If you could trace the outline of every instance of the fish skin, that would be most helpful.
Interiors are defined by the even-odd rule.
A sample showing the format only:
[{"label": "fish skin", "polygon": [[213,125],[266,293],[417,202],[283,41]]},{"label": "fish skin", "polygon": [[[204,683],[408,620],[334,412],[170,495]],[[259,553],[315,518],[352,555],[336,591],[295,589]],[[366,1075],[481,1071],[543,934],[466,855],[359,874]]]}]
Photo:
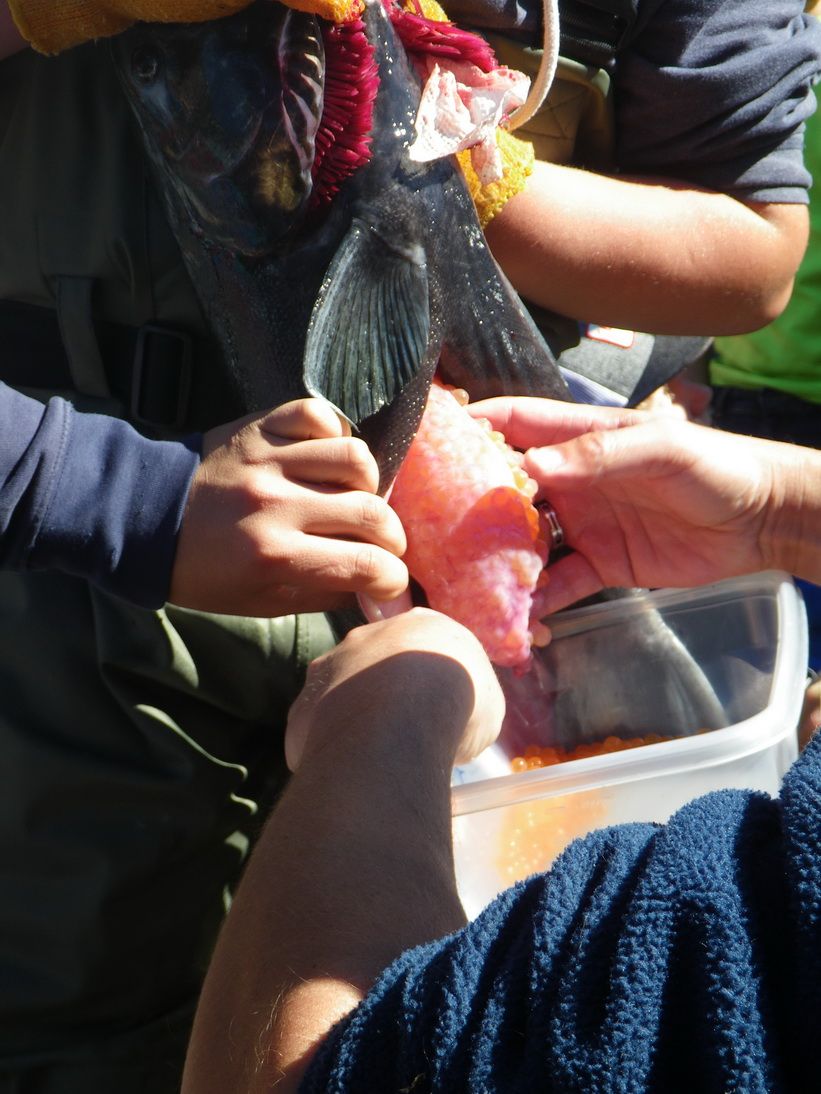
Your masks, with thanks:
[{"label": "fish skin", "polygon": [[317,19],[268,0],[259,0],[237,15],[198,25],[139,24],[112,41],[115,63],[140,128],[188,271],[249,412],[312,393],[329,399],[357,428],[373,450],[386,487],[398,468],[416,430],[435,369],[445,382],[468,389],[474,398],[508,393],[571,399],[548,345],[490,254],[458,166],[450,159],[419,165],[408,157],[421,88],[380,0],[368,1],[363,18],[381,78],[374,108],[370,161],[346,180],[324,217],[309,213],[314,140],[322,108],[323,41]]},{"label": "fish skin", "polygon": [[[508,393],[572,400],[549,348],[488,249],[456,162],[413,163],[407,155],[420,94],[419,82],[379,0],[366,0],[365,27],[376,53],[380,82],[374,111],[371,160],[344,183],[326,215],[316,223],[310,218],[311,166],[322,103],[323,46],[318,20],[271,0],[258,0],[237,15],[201,24],[138,24],[110,41],[113,58],[142,135],[184,261],[246,411],[262,410],[311,393],[327,398],[355,424],[378,460],[383,490],[392,482],[419,424],[435,369],[444,383],[467,389],[474,400]],[[667,732],[687,734],[716,714],[716,700],[697,666],[656,614],[629,628],[636,658],[666,658],[681,681],[681,692],[669,713]],[[590,682],[581,663],[574,664],[575,690],[592,687],[605,696],[618,685],[621,673],[616,660],[611,671]],[[656,714],[665,698],[661,674],[651,671],[636,702]],[[526,674],[515,686],[539,690],[535,700],[547,702],[536,674]]]}]

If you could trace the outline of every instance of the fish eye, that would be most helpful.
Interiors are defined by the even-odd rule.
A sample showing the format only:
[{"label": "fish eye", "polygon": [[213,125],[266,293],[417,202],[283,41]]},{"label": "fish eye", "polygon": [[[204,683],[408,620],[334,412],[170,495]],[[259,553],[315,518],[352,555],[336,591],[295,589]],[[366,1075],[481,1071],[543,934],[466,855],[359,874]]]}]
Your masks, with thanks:
[{"label": "fish eye", "polygon": [[136,80],[142,83],[150,83],[157,77],[161,66],[161,59],[159,53],[150,47],[146,46],[140,46],[133,51],[131,58],[131,70]]}]

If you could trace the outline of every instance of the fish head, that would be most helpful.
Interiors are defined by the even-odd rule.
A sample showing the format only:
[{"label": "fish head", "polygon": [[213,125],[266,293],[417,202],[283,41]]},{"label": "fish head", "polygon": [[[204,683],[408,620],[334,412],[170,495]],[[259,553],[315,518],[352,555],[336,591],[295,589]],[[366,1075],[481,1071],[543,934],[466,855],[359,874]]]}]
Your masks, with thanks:
[{"label": "fish head", "polygon": [[176,212],[196,235],[244,256],[257,257],[274,251],[298,229],[311,195],[316,136],[323,110],[324,46],[317,18],[270,0],[263,0],[235,15],[206,24],[138,24],[113,40],[112,50],[123,87],[142,129],[149,154],[175,195]]}]

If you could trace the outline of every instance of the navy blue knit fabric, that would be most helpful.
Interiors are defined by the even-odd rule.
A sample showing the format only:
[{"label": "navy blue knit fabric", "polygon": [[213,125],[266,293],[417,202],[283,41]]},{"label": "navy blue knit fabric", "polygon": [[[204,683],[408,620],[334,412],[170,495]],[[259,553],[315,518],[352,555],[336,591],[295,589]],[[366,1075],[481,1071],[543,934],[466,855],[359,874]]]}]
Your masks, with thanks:
[{"label": "navy blue knit fabric", "polygon": [[58,570],[86,578],[106,590],[144,607],[160,607],[167,596],[180,525],[191,479],[198,464],[197,438],[186,442],[148,441],[126,422],[99,414],[77,414],[66,400],[54,397],[46,406],[0,383],[0,568],[20,570]]},{"label": "navy blue knit fabric", "polygon": [[302,1084],[301,1094],[462,1092],[466,1094],[508,1094],[544,1092],[793,1092],[821,1090],[817,1043],[821,1020],[821,737],[815,739],[789,772],[778,800],[754,792],[718,791],[691,802],[662,826],[635,823],[603,830],[571,845],[551,869],[505,892],[466,928],[443,940],[407,952],[385,972],[363,1004],[333,1032]]}]

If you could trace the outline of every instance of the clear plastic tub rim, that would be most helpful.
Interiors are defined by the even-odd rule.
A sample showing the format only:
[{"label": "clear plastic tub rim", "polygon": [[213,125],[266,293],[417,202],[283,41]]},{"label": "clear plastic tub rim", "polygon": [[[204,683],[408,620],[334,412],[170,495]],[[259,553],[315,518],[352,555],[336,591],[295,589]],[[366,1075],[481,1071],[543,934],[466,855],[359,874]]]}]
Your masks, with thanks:
[{"label": "clear plastic tub rim", "polygon": [[[568,611],[552,617],[553,644],[621,624],[627,616],[654,608],[666,619],[686,618],[687,613],[704,609],[712,643],[723,642],[721,618],[729,612],[747,612],[755,643],[771,658],[762,674],[756,713],[725,726],[686,736],[511,774],[510,753],[497,743],[471,764],[455,770],[452,790],[457,878],[467,910],[473,914],[516,877],[503,876],[485,860],[494,852],[484,844],[520,804],[556,798],[563,802],[606,801],[591,829],[624,820],[663,821],[676,809],[701,793],[725,784],[776,793],[782,777],[797,754],[796,729],[802,705],[808,653],[806,614],[801,594],[788,574],[770,571],[695,589],[650,591],[638,603],[609,602]],[[595,686],[595,668],[590,685]]]}]

